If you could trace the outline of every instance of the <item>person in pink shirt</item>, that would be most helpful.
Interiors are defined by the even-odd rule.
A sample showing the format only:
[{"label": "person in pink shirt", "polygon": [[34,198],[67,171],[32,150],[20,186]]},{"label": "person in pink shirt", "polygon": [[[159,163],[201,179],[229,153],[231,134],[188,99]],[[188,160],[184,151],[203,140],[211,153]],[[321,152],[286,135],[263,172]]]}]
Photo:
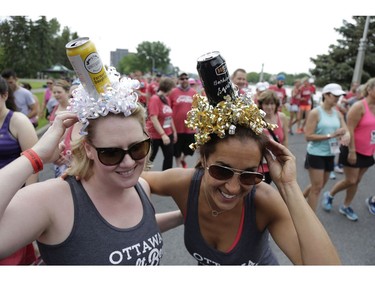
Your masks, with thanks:
[{"label": "person in pink shirt", "polygon": [[293,134],[293,126],[298,120],[298,115],[300,99],[301,95],[300,94],[301,81],[298,79],[294,81],[294,86],[292,90],[291,95],[289,111],[290,115],[289,126],[289,132],[292,136]]},{"label": "person in pink shirt", "polygon": [[159,147],[161,147],[164,158],[162,167],[162,171],[173,167],[173,145],[177,140],[177,134],[173,119],[173,113],[169,97],[168,97],[175,85],[173,79],[167,77],[160,80],[159,89],[156,95],[151,96],[147,107],[148,111],[148,117],[146,123],[146,127],[152,142],[152,152],[150,157],[148,166],[151,166],[158,152]]},{"label": "person in pink shirt", "polygon": [[284,87],[285,81],[285,75],[283,74],[278,74],[276,78],[276,80],[277,80],[275,85],[271,85],[270,84],[269,89],[275,91],[277,94],[280,100],[280,104],[279,111],[283,111],[282,110],[285,106],[285,104],[287,100],[287,96],[286,91]]},{"label": "person in pink shirt", "polygon": [[41,118],[45,117],[47,120],[50,113],[47,109],[47,104],[50,99],[53,98],[53,90],[54,80],[52,79],[48,79],[46,85],[47,83],[47,87],[45,91],[44,96],[42,107],[39,113],[39,117]]},{"label": "person in pink shirt", "polygon": [[[263,110],[266,114],[264,118],[266,122],[273,124],[277,124],[278,127],[273,130],[264,129],[264,134],[270,138],[282,144],[286,147],[288,147],[288,119],[286,115],[278,110],[280,106],[280,100],[278,96],[274,91],[268,89],[261,93],[258,99],[258,107]],[[258,171],[264,173],[265,177],[265,182],[269,184],[273,183],[270,175],[269,168],[267,163],[264,158],[262,165]]]},{"label": "person in pink shirt", "polygon": [[195,142],[194,135],[196,131],[188,128],[185,123],[187,116],[187,112],[191,110],[193,100],[193,96],[197,93],[194,88],[190,86],[189,79],[190,79],[186,73],[181,73],[179,76],[179,83],[177,87],[173,89],[170,95],[171,105],[173,113],[173,118],[177,133],[177,141],[174,146],[174,155],[177,167],[188,168],[185,160],[186,156],[192,156],[195,152],[188,146]]},{"label": "person in pink shirt", "polygon": [[350,220],[354,221],[358,221],[358,216],[353,210],[350,205],[355,196],[359,183],[368,169],[375,164],[374,158],[375,148],[375,78],[371,78],[366,83],[363,90],[363,99],[358,101],[350,107],[347,116],[347,126],[351,137],[349,146],[340,146],[339,162],[345,167],[343,169],[345,178],[335,184],[330,191],[325,192],[323,196],[322,205],[323,209],[328,212],[332,209],[332,202],[335,195],[341,191],[346,190],[346,194],[343,205],[340,205],[339,212],[344,215]]}]

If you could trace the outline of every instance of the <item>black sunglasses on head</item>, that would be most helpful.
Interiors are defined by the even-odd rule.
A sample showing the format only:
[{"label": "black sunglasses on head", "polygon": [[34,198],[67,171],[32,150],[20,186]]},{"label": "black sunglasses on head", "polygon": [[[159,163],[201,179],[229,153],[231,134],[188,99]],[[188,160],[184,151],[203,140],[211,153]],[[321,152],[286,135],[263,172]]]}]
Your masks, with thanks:
[{"label": "black sunglasses on head", "polygon": [[131,146],[126,150],[118,147],[98,148],[91,144],[95,148],[97,152],[98,158],[101,163],[106,166],[110,166],[117,165],[122,162],[122,161],[127,153],[134,160],[140,160],[146,157],[149,152],[151,144],[150,137],[140,142],[136,143]]},{"label": "black sunglasses on head", "polygon": [[239,180],[242,185],[251,185],[258,184],[264,179],[264,175],[261,173],[256,172],[248,171],[233,169],[228,167],[215,164],[213,164],[209,166],[208,165],[207,169],[211,177],[215,178],[215,179],[224,181],[227,180],[231,179],[234,175],[235,174],[239,175]]}]

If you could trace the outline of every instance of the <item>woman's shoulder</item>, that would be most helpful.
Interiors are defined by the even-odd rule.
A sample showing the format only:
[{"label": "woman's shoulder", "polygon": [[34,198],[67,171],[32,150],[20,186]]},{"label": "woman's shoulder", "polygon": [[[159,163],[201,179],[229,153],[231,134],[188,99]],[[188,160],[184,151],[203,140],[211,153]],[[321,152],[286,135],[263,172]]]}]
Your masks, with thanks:
[{"label": "woman's shoulder", "polygon": [[275,208],[277,208],[277,204],[281,203],[283,201],[280,194],[277,189],[270,185],[266,183],[260,183],[256,188],[256,193],[255,198],[256,206],[260,207],[261,209],[265,209],[269,210]]},{"label": "woman's shoulder", "polygon": [[49,205],[54,208],[60,204],[67,195],[71,198],[71,194],[70,190],[69,185],[64,179],[60,178],[54,178],[32,184],[27,186],[22,189],[26,196],[33,198],[34,201],[39,203],[44,206]]},{"label": "woman's shoulder", "polygon": [[18,131],[30,129],[35,130],[33,126],[28,117],[24,114],[20,112],[14,112],[12,117],[10,121],[10,124],[12,129],[16,129]]}]

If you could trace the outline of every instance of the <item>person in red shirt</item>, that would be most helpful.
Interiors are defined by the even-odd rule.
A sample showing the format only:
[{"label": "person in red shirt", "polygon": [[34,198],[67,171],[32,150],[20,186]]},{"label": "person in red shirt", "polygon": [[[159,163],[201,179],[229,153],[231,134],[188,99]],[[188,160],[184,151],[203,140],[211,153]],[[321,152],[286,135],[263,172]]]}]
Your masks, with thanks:
[{"label": "person in red shirt", "polygon": [[186,73],[181,73],[179,76],[179,83],[177,87],[173,89],[170,95],[171,105],[173,113],[173,118],[175,125],[177,133],[177,141],[174,146],[174,155],[176,162],[177,167],[182,167],[187,168],[187,165],[185,159],[188,155],[192,156],[195,152],[188,146],[195,142],[194,135],[196,131],[188,128],[185,123],[187,112],[191,110],[193,100],[193,96],[197,93],[195,89],[190,86],[189,78]]},{"label": "person in red shirt", "polygon": [[285,108],[285,104],[287,100],[287,96],[286,91],[284,87],[285,81],[285,75],[283,74],[278,74],[276,78],[276,80],[277,80],[275,85],[271,85],[270,84],[269,89],[275,91],[277,94],[280,100],[280,104],[279,111],[282,111],[283,108]]},{"label": "person in red shirt", "polygon": [[147,107],[148,111],[148,117],[146,123],[146,127],[152,141],[152,153],[150,157],[148,166],[151,166],[158,152],[159,147],[161,147],[164,157],[162,171],[173,167],[173,145],[177,140],[177,134],[173,119],[173,113],[169,97],[168,97],[175,85],[173,79],[167,77],[160,80],[159,89],[156,95],[151,96]]},{"label": "person in red shirt", "polygon": [[302,79],[302,86],[300,90],[300,95],[301,95],[300,99],[298,116],[297,121],[297,133],[303,133],[303,129],[307,118],[310,111],[311,111],[312,107],[311,97],[315,92],[315,87],[312,86],[309,82],[307,77]]},{"label": "person in red shirt", "polygon": [[148,85],[147,81],[148,80],[144,79],[142,71],[136,70],[132,76],[133,79],[137,79],[140,83],[140,87],[136,91],[139,97],[138,100],[143,106],[147,107],[148,99],[149,99],[147,91]]},{"label": "person in red shirt", "polygon": [[147,97],[148,99],[152,96],[156,94],[158,90],[160,81],[163,74],[157,73],[152,82],[148,84],[147,89]]}]

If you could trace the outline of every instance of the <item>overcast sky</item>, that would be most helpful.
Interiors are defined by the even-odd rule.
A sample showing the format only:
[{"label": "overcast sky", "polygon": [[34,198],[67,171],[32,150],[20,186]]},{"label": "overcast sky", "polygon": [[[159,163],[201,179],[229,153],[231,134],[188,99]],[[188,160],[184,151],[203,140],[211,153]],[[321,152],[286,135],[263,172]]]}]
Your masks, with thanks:
[{"label": "overcast sky", "polygon": [[367,3],[372,1],[359,0],[353,1],[344,1],[316,0],[312,1],[280,0],[194,0],[185,1],[175,0],[133,0],[81,1],[77,0],[51,1],[34,0],[30,1],[17,1],[10,1],[11,5],[1,8],[1,15],[28,15],[33,16],[46,15],[48,20],[55,16],[62,26],[66,26],[83,37],[89,37],[94,43],[104,63],[109,64],[110,52],[120,48],[135,52],[137,45],[144,41],[160,41],[170,48],[171,63],[184,71],[196,73],[196,61],[199,56],[210,51],[219,51],[224,58],[231,73],[237,68],[243,68],[248,72],[260,72],[263,64],[265,72],[275,74],[279,72],[294,73],[307,72],[313,65],[309,58],[328,53],[330,44],[336,44],[339,34],[333,29],[342,26],[343,20],[352,21],[352,15],[372,14]]}]

